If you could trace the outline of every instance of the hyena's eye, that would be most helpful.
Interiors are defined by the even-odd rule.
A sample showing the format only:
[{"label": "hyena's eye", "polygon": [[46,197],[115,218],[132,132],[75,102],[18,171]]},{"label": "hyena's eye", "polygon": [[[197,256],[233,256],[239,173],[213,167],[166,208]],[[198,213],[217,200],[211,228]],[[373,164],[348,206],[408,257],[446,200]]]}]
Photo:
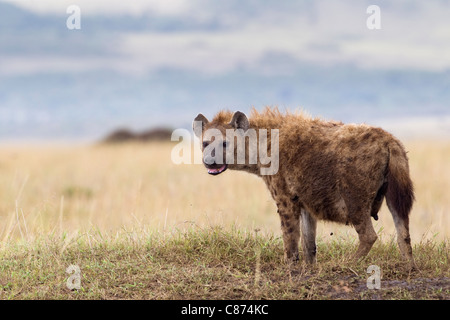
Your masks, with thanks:
[{"label": "hyena's eye", "polygon": [[228,144],[227,145],[227,141],[224,141],[223,144],[223,148],[226,148]]},{"label": "hyena's eye", "polygon": [[210,144],[208,142],[204,141],[202,144],[203,148],[205,148]]}]

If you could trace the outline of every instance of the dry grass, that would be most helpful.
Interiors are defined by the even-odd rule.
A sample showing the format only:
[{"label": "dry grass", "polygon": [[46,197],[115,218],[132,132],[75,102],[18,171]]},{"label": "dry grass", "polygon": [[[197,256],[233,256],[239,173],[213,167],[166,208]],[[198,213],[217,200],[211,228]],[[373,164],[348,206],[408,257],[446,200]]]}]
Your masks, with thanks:
[{"label": "dry grass", "polygon": [[[137,227],[162,231],[174,228],[183,229],[194,224],[199,227],[220,226],[227,228],[236,226],[245,230],[261,229],[262,233],[279,233],[279,222],[274,204],[262,181],[256,177],[245,173],[229,171],[219,176],[209,176],[201,165],[174,165],[170,159],[171,144],[134,144],[111,146],[42,147],[0,147],[0,240],[21,238],[30,239],[42,234],[52,234],[65,232],[70,235],[93,228],[105,232],[110,232]],[[447,193],[450,188],[450,142],[413,142],[406,144],[409,151],[412,178],[415,184],[417,200],[411,215],[411,232],[413,242],[431,238],[444,239],[450,236],[450,198]],[[352,228],[329,223],[319,223],[319,232],[323,237],[330,238],[344,234],[357,235]],[[375,229],[388,236],[396,232],[388,208],[383,204],[379,222],[375,222]]]},{"label": "dry grass", "polygon": [[[70,233],[76,230],[86,230],[93,227],[102,231],[108,231],[147,226],[157,230],[188,227],[192,224],[200,226],[213,225],[250,227],[267,225],[270,231],[274,223],[278,224],[273,203],[258,178],[233,172],[215,178],[208,175],[200,165],[173,165],[170,158],[170,152],[173,145],[165,144],[137,145],[110,146],[6,149],[0,150],[0,217],[2,222],[0,232],[0,238],[18,237],[64,231]],[[256,191],[248,190],[253,185]],[[236,199],[236,194],[245,196]]]},{"label": "dry grass", "polygon": [[[411,274],[401,264],[394,238],[393,221],[385,205],[376,224],[380,238],[366,260],[358,262],[351,261],[350,257],[356,246],[356,233],[350,227],[319,223],[318,264],[313,269],[301,264],[290,267],[283,262],[279,223],[275,207],[262,181],[248,174],[230,171],[218,176],[209,176],[201,165],[173,165],[170,158],[171,144],[133,144],[112,146],[2,147],[0,153],[0,299],[103,299],[115,299],[176,299],[181,298],[204,299],[312,299],[341,298],[450,299],[449,269],[450,201],[447,195],[450,187],[450,142],[412,142],[406,144],[410,156],[411,172],[416,188],[417,199],[411,217],[411,233],[419,271]],[[365,285],[366,269],[369,264],[378,264],[383,270],[383,291],[368,291]],[[82,289],[73,292],[67,289],[65,268],[72,263],[80,265],[82,272]]]}]

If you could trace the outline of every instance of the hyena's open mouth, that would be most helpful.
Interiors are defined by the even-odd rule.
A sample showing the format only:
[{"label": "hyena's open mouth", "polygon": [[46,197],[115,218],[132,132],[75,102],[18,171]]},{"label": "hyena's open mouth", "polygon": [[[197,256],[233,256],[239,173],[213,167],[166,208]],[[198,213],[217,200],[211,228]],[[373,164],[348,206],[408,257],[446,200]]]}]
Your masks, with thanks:
[{"label": "hyena's open mouth", "polygon": [[226,171],[227,167],[227,165],[225,164],[223,165],[219,168],[207,168],[208,173],[212,175],[217,175],[225,171]]}]

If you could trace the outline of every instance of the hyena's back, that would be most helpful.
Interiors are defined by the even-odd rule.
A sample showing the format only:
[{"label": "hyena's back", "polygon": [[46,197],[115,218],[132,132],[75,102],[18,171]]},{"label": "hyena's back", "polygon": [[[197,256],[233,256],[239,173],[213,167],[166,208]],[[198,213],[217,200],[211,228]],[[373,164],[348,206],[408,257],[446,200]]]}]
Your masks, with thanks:
[{"label": "hyena's back", "polygon": [[[398,190],[398,186],[393,186],[389,190],[388,183],[389,173],[393,170],[401,171],[394,174],[401,179],[391,178],[391,185],[399,182],[408,185],[409,176],[406,154],[400,142],[384,130],[365,125],[349,125],[324,123],[322,127],[317,124],[297,138],[291,137],[280,143],[280,163],[287,163],[280,167],[280,175],[286,179],[288,188],[292,197],[298,197],[304,207],[317,218],[336,222],[357,224],[361,218],[369,209],[375,217],[387,192],[394,202],[398,202],[397,207],[405,206],[401,213],[409,212],[411,205],[404,205],[405,201],[397,201],[404,196],[392,191]],[[283,146],[289,147],[288,152],[283,151]]]}]

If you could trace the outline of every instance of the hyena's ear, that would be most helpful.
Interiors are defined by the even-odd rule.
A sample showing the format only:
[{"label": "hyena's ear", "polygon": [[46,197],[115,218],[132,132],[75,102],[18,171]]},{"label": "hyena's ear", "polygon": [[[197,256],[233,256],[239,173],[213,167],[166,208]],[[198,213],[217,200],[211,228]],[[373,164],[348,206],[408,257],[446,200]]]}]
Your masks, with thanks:
[{"label": "hyena's ear", "polygon": [[229,124],[235,129],[243,129],[244,132],[248,130],[249,126],[249,121],[246,115],[243,113],[239,111],[236,111],[233,115],[231,120]]},{"label": "hyena's ear", "polygon": [[193,130],[195,135],[199,138],[200,138],[206,125],[207,124],[209,123],[208,119],[202,114],[201,113],[197,115],[193,122]]}]

